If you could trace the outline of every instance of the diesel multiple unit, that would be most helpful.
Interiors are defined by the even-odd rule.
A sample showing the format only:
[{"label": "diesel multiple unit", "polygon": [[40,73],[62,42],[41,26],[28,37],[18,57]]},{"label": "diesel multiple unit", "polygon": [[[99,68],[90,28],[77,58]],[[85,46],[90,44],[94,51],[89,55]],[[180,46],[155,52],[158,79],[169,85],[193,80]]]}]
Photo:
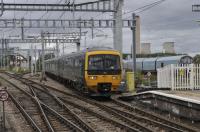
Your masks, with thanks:
[{"label": "diesel multiple unit", "polygon": [[106,95],[106,96],[111,94],[111,92],[117,92],[118,88],[121,83],[122,75],[122,69],[121,56],[120,52],[117,51],[112,49],[106,48],[95,48],[91,49],[87,49],[87,50],[71,54],[48,60],[45,62],[45,66],[46,74],[59,80],[61,80],[68,84],[69,84],[82,91],[85,92],[89,93],[93,95]]}]

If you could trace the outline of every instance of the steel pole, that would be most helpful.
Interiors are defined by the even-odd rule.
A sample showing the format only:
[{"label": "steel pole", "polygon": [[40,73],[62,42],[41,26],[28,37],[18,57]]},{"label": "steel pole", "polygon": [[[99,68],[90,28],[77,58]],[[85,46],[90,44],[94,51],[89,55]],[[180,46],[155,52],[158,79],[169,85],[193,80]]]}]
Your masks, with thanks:
[{"label": "steel pole", "polygon": [[30,53],[31,59],[30,63],[31,65],[31,75],[32,77],[34,73],[33,72],[33,47],[31,43],[31,49]]},{"label": "steel pole", "polygon": [[39,53],[38,58],[38,71],[41,71],[41,54],[39,50],[39,52],[38,55]]},{"label": "steel pole", "polygon": [[132,70],[135,74],[136,70],[136,21],[135,17],[136,19],[135,14],[134,12],[132,15],[133,23],[133,25],[131,29],[132,31],[132,55],[133,65]]},{"label": "steel pole", "polygon": [[123,22],[122,19],[122,15],[123,1],[125,0],[115,0],[112,2],[114,2],[113,6],[114,6],[115,11],[116,10],[113,15],[115,22],[113,26],[113,37],[114,49],[115,49],[121,52],[122,54],[123,50],[123,46],[122,45],[123,41],[122,36],[123,38],[122,33]]},{"label": "steel pole", "polygon": [[35,74],[37,74],[37,61],[36,57],[37,57],[36,49],[37,49],[35,44],[34,57],[35,55]]},{"label": "steel pole", "polygon": [[24,23],[23,19],[24,21],[23,17],[21,20],[21,38],[23,41],[24,37]]},{"label": "steel pole", "polygon": [[134,13],[132,14],[133,24],[131,29],[132,31],[132,56],[133,64],[132,62],[133,66],[132,67],[133,77],[134,89],[136,86],[135,87],[135,82],[136,68],[136,19],[134,18],[136,18]]},{"label": "steel pole", "polygon": [[56,42],[56,58],[60,57],[59,56],[59,45],[57,40]]},{"label": "steel pole", "polygon": [[44,80],[45,76],[45,71],[44,60],[45,62],[44,53],[45,55],[44,50],[44,44],[45,46],[44,40],[44,36],[43,32],[41,32],[42,46],[42,73],[41,78],[42,76],[41,80]]},{"label": "steel pole", "polygon": [[3,46],[3,69],[5,69],[5,39],[3,39],[3,44],[2,42]]},{"label": "steel pole", "polygon": [[3,132],[5,132],[5,127],[6,129],[5,124],[5,110],[4,106],[5,108],[4,101],[2,101],[3,103]]},{"label": "steel pole", "polygon": [[3,67],[3,40],[2,38],[1,49],[2,47],[1,54],[1,70]]},{"label": "steel pole", "polygon": [[28,69],[31,73],[31,65],[30,60],[31,62],[30,57],[30,50],[29,48],[27,55],[28,53],[28,58],[27,56],[28,60]]},{"label": "steel pole", "polygon": [[63,56],[64,54],[64,50],[65,46],[64,48],[64,42],[63,45]]}]

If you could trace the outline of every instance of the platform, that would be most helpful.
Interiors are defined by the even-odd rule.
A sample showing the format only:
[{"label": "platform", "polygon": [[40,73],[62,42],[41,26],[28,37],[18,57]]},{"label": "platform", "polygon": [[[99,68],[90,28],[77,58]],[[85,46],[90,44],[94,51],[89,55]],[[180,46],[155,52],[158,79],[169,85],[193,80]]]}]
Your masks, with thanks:
[{"label": "platform", "polygon": [[140,94],[127,95],[120,97],[121,100],[126,101],[138,101],[147,105],[160,109],[160,110],[169,112],[176,115],[180,117],[188,118],[188,119],[196,121],[200,121],[200,91],[147,91],[149,92],[138,93]]}]

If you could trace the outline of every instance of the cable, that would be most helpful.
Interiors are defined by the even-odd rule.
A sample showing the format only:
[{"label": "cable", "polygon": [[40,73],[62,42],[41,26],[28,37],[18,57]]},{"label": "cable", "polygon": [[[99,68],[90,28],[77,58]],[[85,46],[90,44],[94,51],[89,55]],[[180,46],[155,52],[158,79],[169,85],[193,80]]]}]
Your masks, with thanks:
[{"label": "cable", "polygon": [[[46,11],[39,19],[40,20],[46,15],[50,12]],[[31,29],[26,29],[25,28],[24,33],[28,31],[29,30]],[[60,4],[63,0],[61,0],[57,3],[55,4]],[[48,0],[47,3],[48,5]]]},{"label": "cable", "polygon": [[[141,7],[137,8],[134,10],[126,12],[121,15],[119,15],[115,17],[117,18],[122,16],[122,15],[126,15],[132,13],[136,12],[135,13],[137,12],[135,11],[139,11],[136,13],[141,13],[154,7],[155,6],[156,6],[164,2],[165,1],[167,0],[159,0],[154,2]],[[127,19],[131,17],[133,16],[131,16],[129,17],[124,18]],[[97,16],[93,18],[95,18],[99,16],[101,15],[99,15]],[[120,28],[118,27],[113,27],[116,28]]]},{"label": "cable", "polygon": [[[160,0],[152,3],[153,3],[146,5],[142,7],[140,7],[132,11],[127,12],[123,13],[123,15],[128,14],[132,12],[134,12],[138,10],[141,10],[141,11],[138,12],[142,12],[153,7],[165,1],[165,0]],[[40,19],[44,17],[48,13],[48,11],[40,17]],[[25,32],[28,31],[29,29],[26,29]],[[73,0],[73,4],[75,0]],[[61,14],[61,18],[63,15]],[[58,1],[61,2],[62,0]],[[118,28],[118,27],[115,27],[115,28]],[[118,15],[117,17],[119,17]],[[98,16],[95,16],[98,17]],[[69,1],[68,2],[69,2]],[[141,9],[142,9],[142,10]],[[64,13],[63,13],[64,14]],[[101,14],[102,15],[102,14]],[[129,17],[128,17],[129,18]],[[96,29],[95,30],[96,30]]]},{"label": "cable", "polygon": [[[155,6],[156,6],[164,2],[165,1],[167,0],[159,0],[154,2],[143,6],[135,9],[135,10],[128,11],[124,13],[121,14],[123,15],[119,15],[115,17],[122,17],[120,16],[125,15],[132,13],[140,13],[152,8]],[[104,13],[99,15],[98,15],[92,18],[98,18],[96,17],[106,14]],[[131,18],[129,17],[128,17],[126,18]],[[139,12],[136,12],[137,11]]]},{"label": "cable", "polygon": [[[59,19],[61,19],[66,12],[67,11],[63,11],[61,15],[60,14]],[[64,4],[65,2],[67,6],[68,5],[69,5],[71,0],[65,0]],[[57,29],[57,28],[53,30],[53,34]],[[64,0],[60,0],[59,3],[60,3]],[[65,29],[65,28],[64,27],[64,29]]]},{"label": "cable", "polygon": [[136,10],[129,11],[124,13],[123,15],[131,13],[135,13],[133,12],[138,13],[138,12],[135,11],[139,11],[139,13],[145,11],[149,9],[162,3],[167,0],[160,0],[155,2],[154,2],[141,7],[134,9]]}]

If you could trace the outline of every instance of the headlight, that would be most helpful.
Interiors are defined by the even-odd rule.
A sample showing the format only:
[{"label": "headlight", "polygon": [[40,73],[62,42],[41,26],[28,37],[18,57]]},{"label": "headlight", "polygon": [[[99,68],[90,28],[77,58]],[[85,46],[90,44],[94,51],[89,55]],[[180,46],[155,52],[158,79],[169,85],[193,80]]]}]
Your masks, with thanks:
[{"label": "headlight", "polygon": [[98,79],[97,78],[97,76],[89,76],[89,79],[94,80]]},{"label": "headlight", "polygon": [[112,76],[113,81],[114,80],[117,80],[119,78],[116,76]]},{"label": "headlight", "polygon": [[123,81],[121,81],[120,84],[123,85],[126,83]]}]

